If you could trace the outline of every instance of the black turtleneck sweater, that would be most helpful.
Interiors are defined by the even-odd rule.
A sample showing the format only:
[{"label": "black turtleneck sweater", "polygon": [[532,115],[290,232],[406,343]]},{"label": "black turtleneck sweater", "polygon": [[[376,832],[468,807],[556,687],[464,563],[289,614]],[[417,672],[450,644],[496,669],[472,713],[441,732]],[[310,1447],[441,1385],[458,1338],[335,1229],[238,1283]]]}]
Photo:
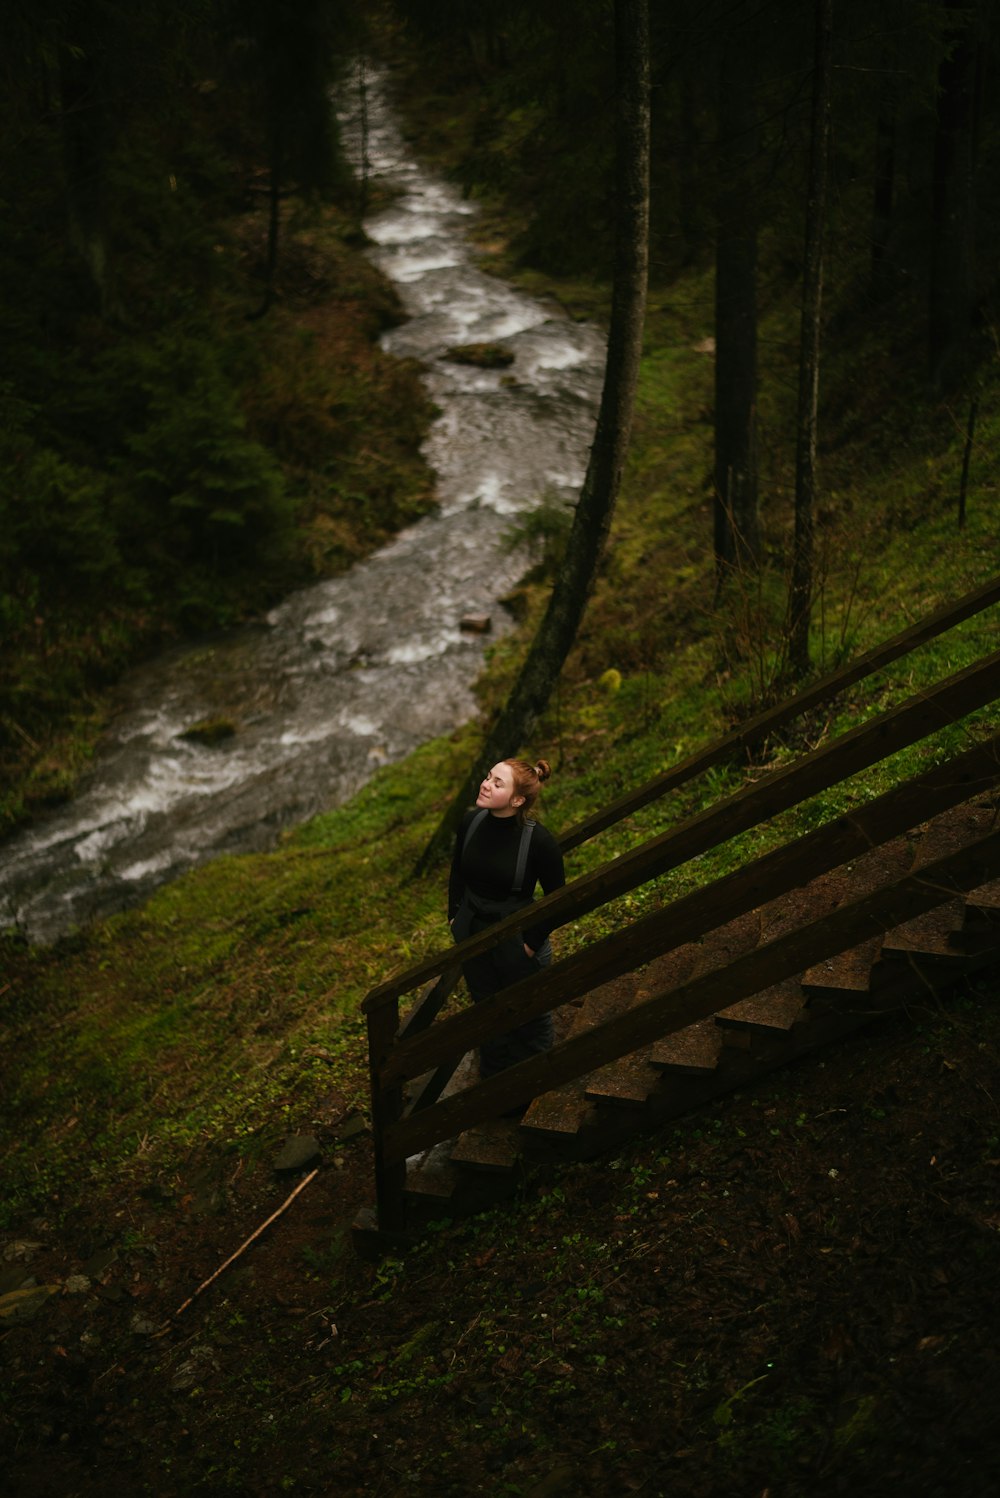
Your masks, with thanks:
[{"label": "black turtleneck sweater", "polygon": [[[466,888],[483,899],[504,900],[512,893],[522,828],[517,816],[499,817],[487,812],[466,846],[467,829],[476,813],[474,808],[466,814],[458,831],[449,882],[448,903],[449,921],[455,916]],[[531,897],[539,882],[545,895],[563,886],[565,879],[562,854],[552,834],[537,823],[531,837],[526,872],[521,892],[526,901]],[[551,925],[544,922],[525,929],[524,937],[528,946],[537,951],[551,930]]]}]

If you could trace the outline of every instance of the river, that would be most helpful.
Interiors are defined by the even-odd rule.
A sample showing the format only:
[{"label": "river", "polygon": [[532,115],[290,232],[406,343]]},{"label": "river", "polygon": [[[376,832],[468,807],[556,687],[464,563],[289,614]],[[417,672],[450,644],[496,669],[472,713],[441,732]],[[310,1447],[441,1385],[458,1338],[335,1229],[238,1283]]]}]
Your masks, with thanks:
[{"label": "river", "polygon": [[[437,508],[350,572],[291,594],[261,624],[170,652],[129,674],[117,691],[109,724],[76,796],[0,846],[0,929],[15,928],[33,943],[47,944],[100,917],[138,904],[163,882],[217,855],[271,848],[284,828],[349,799],[377,769],[470,718],[485,644],[511,626],[501,601],[526,570],[527,556],[504,546],[504,531],[546,496],[574,499],[581,484],[596,419],[605,349],[601,333],[483,272],[469,238],[476,207],[417,162],[392,111],[384,74],[371,68],[363,93],[355,77],[341,99],[341,129],[354,166],[391,191],[391,203],[365,220],[372,258],[398,289],[407,320],[382,338],[388,351],[418,359],[437,410],[424,450],[436,476]],[[513,359],[504,368],[486,369],[445,358],[453,347],[483,342],[500,345]],[[238,731],[212,747],[183,736],[194,724],[228,718]],[[479,636],[461,627],[466,616],[489,616],[491,633]]]}]

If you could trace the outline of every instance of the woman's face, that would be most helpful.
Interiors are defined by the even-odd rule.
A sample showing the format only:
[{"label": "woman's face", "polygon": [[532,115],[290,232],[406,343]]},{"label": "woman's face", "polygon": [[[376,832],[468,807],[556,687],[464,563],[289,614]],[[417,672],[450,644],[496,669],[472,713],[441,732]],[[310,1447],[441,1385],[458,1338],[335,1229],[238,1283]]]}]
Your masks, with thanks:
[{"label": "woman's face", "polygon": [[488,808],[493,815],[502,816],[513,816],[525,798],[514,794],[513,772],[510,766],[502,762],[494,766],[483,779],[476,802],[477,807]]}]

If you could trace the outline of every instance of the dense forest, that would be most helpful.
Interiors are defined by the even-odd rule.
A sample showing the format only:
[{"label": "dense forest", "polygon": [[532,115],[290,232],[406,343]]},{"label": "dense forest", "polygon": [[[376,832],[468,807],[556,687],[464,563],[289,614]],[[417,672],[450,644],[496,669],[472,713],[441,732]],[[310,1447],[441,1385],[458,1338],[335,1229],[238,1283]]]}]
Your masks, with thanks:
[{"label": "dense forest", "polygon": [[414,371],[381,357],[374,336],[400,314],[393,295],[360,254],[360,195],[342,158],[329,89],[358,33],[333,6],[200,1],[132,7],[74,1],[45,9],[11,6],[5,51],[0,172],[9,228],[2,253],[2,487],[0,491],[0,781],[5,819],[64,794],[90,742],[102,687],[127,664],[179,634],[203,633],[252,615],[297,581],[342,567],[430,503],[430,481],[417,449],[428,414]]},{"label": "dense forest", "polygon": [[[31,1495],[331,1492],[539,1498],[624,1491],[684,1498],[992,1494],[1000,1471],[993,1407],[998,1259],[995,972],[629,1142],[597,1161],[523,1174],[505,1203],[363,1263],[350,1238],[356,1209],[372,1201],[373,1161],[365,996],[389,974],[447,946],[442,868],[418,863],[508,694],[563,565],[568,508],[545,497],[516,532],[535,562],[508,601],[517,624],[488,648],[474,720],[378,771],[356,796],[280,837],[274,851],[213,859],[134,908],[44,946],[0,932],[0,1429],[11,1491]],[[383,69],[412,150],[466,197],[477,263],[582,322],[612,323],[621,232],[615,19],[613,0],[148,0],[58,0],[5,7],[0,178],[9,229],[0,248],[0,832],[73,794],[126,669],[170,644],[255,619],[297,584],[343,572],[436,503],[422,443],[435,417],[416,368],[378,347],[402,305],[370,261],[363,223],[380,189],[349,168],[333,101]],[[574,825],[793,690],[996,573],[1000,18],[990,0],[664,0],[650,7],[649,290],[628,460],[573,645],[529,747],[555,764],[542,815],[555,831]],[[996,648],[995,606],[671,797],[572,852],[571,875],[590,872]],[[555,933],[561,955],[650,914],[872,798],[996,726],[987,708]],[[310,1173],[284,1156],[289,1141],[306,1144]]]},{"label": "dense forest", "polygon": [[[65,791],[87,742],[93,691],[157,641],[243,618],[294,580],[344,564],[428,502],[428,482],[413,454],[425,414],[411,376],[379,359],[371,337],[395,310],[358,251],[361,196],[341,155],[327,89],[358,49],[391,50],[415,130],[471,197],[502,215],[504,266],[588,288],[581,307],[606,305],[613,251],[614,77],[608,5],[431,4],[355,7],[199,0],[127,13],[101,0],[76,0],[37,15],[15,6],[5,64],[2,178],[11,231],[4,246],[3,655],[0,724],[7,818]],[[808,664],[815,539],[836,535],[837,462],[817,476],[831,427],[865,446],[866,464],[884,463],[930,419],[974,431],[979,388],[995,352],[997,150],[995,7],[987,3],[679,3],[653,7],[649,346],[676,339],[707,319],[714,348],[711,544],[720,587],[731,570],[775,566],[789,592],[774,644],[800,672]],[[365,455],[387,443],[397,460],[374,469]]]}]

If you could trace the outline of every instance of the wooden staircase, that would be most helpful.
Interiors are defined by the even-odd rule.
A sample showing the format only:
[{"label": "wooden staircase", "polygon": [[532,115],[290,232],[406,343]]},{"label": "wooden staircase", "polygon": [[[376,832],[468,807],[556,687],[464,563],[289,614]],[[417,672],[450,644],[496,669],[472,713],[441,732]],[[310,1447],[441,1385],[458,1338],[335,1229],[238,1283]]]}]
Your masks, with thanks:
[{"label": "wooden staircase", "polygon": [[[573,923],[727,841],[841,784],[975,713],[963,750],[942,761],[939,748],[920,755],[927,767],[871,799],[853,795],[851,809],[675,900],[603,936],[586,941],[548,968],[477,1005],[443,1013],[461,965],[518,928],[516,915],[385,980],[365,998],[371,1072],[376,1211],[363,1208],[355,1222],[354,1243],[365,1254],[403,1243],[429,1218],[476,1209],[514,1188],[528,1164],[589,1159],[636,1133],[687,1112],[883,1015],[925,1003],[969,972],[1000,959],[1000,651],[994,651],[796,760],[755,776],[743,789],[648,839],[537,902],[533,914],[557,929]],[[1000,577],[921,622],[595,813],[560,839],[567,852],[713,766],[762,743],[786,724],[935,636],[1000,601]],[[478,1044],[547,1011],[555,1017],[553,1049],[484,1081],[477,1076]],[[400,1001],[416,995],[405,1015]]]},{"label": "wooden staircase", "polygon": [[[628,1138],[730,1092],[751,1086],[767,1072],[885,1015],[933,1001],[969,972],[1000,961],[1000,883],[999,879],[957,896],[942,889],[942,903],[919,915],[592,1072],[534,1099],[520,1118],[490,1119],[408,1161],[405,1188],[412,1227],[441,1216],[481,1209],[518,1185],[525,1166],[594,1158]],[[556,1015],[557,1037],[562,1040],[596,1028],[655,992],[682,987],[694,977],[719,970],[782,933],[930,864],[979,835],[998,818],[998,801],[983,796],[914,829],[909,833],[710,933],[703,941],[680,946],[642,969],[599,986],[578,1006],[566,1005]],[[474,1075],[474,1056],[469,1055],[452,1083],[457,1090]]]}]

